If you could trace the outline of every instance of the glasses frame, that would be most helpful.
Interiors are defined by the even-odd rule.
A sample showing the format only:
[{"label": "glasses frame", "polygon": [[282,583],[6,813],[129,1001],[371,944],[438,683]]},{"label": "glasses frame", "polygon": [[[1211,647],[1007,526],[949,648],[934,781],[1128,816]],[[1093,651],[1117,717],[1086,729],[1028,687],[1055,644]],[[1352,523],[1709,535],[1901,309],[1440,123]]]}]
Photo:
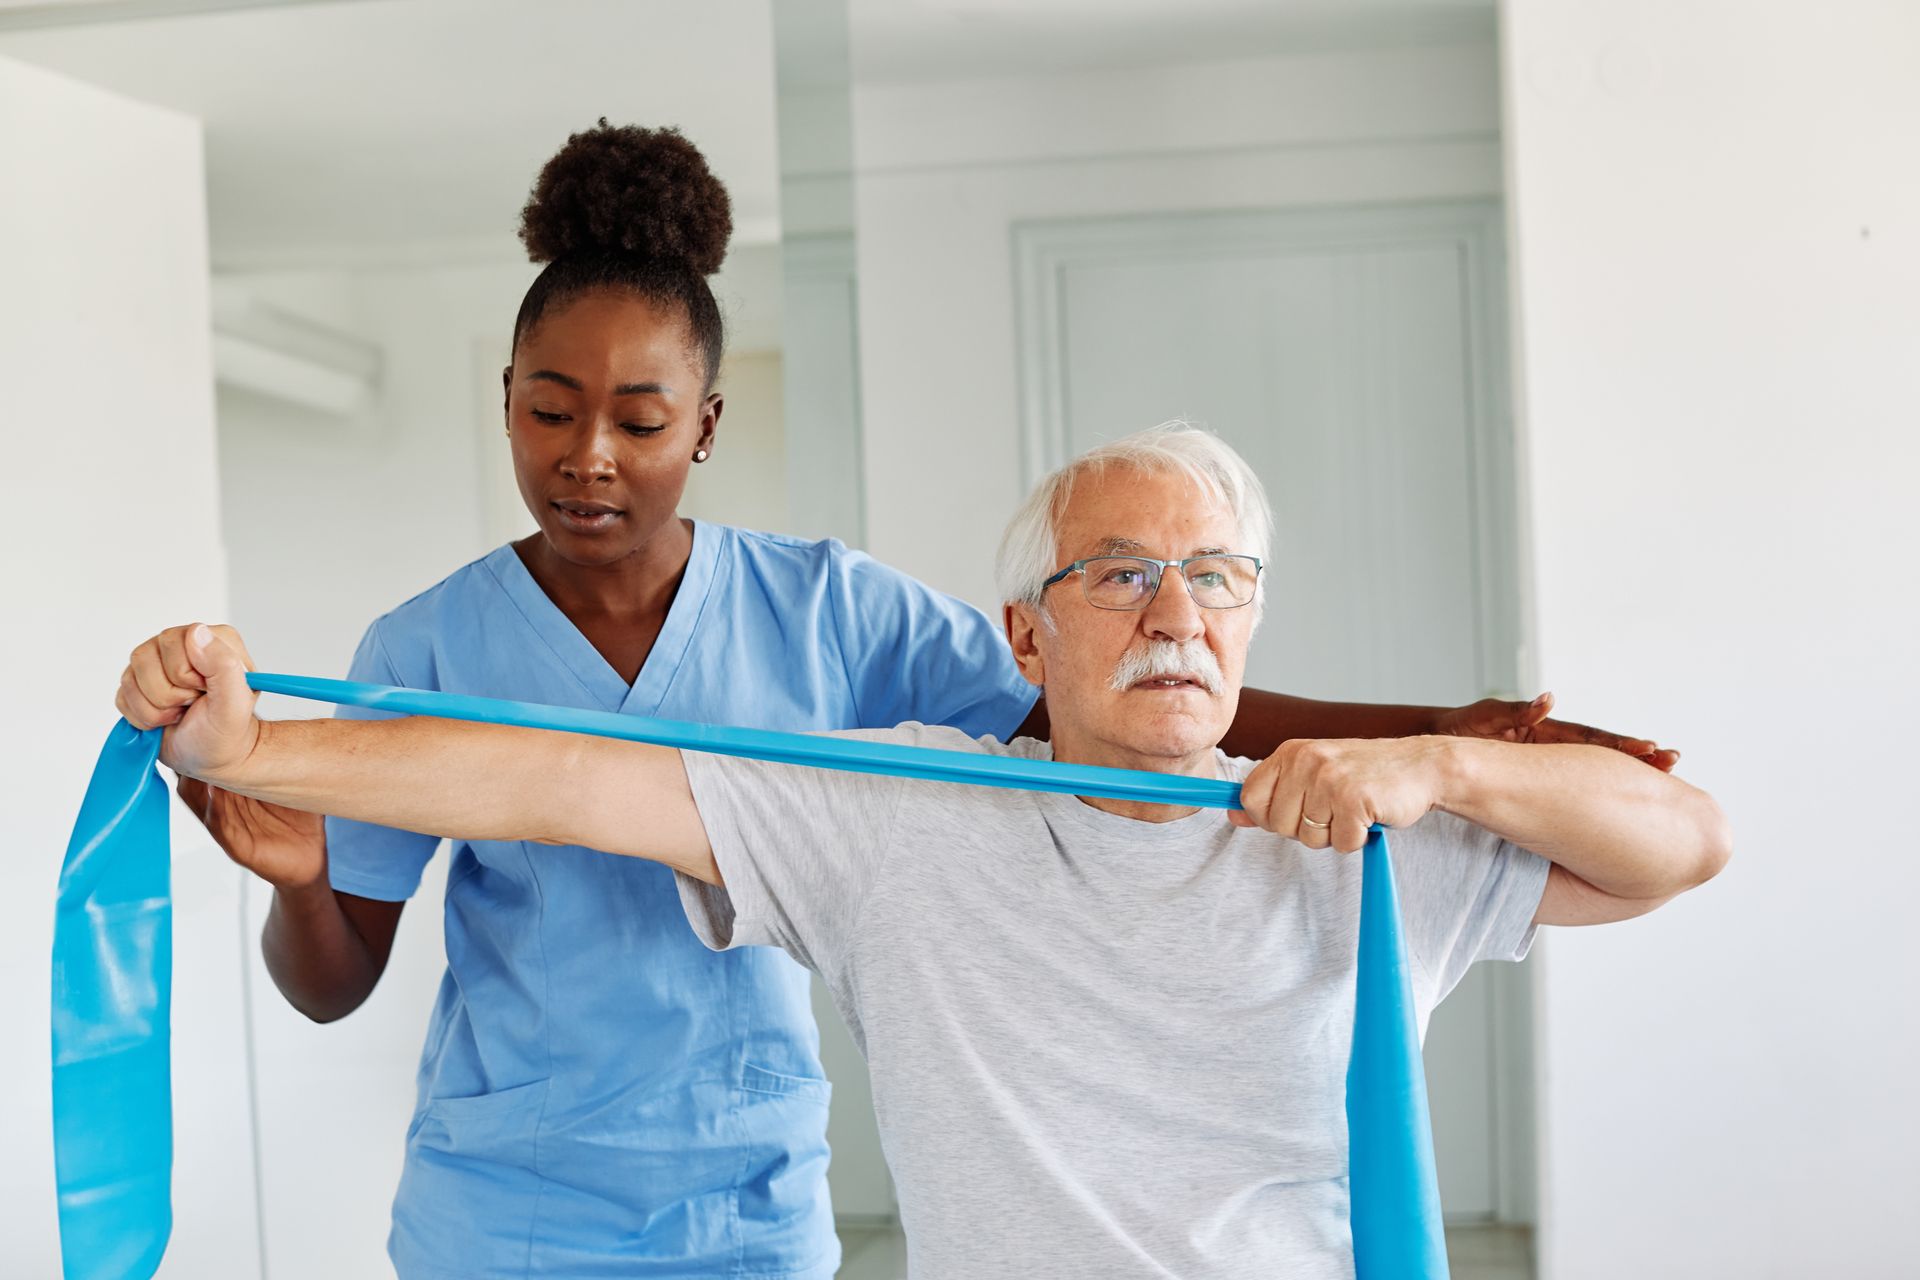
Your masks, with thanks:
[{"label": "glasses frame", "polygon": [[[1149,557],[1112,553],[1073,561],[1042,582],[1041,592],[1074,573],[1082,573],[1083,596],[1092,607],[1110,611],[1136,612],[1146,609],[1156,599],[1167,569],[1177,569],[1195,605],[1200,608],[1224,610],[1247,607],[1257,597],[1260,577],[1265,565],[1260,557],[1239,553],[1213,553],[1176,560],[1159,560]],[[1252,561],[1254,568],[1255,589],[1246,601],[1228,605],[1207,605],[1199,601],[1186,574],[1186,566],[1198,562],[1218,559],[1236,559]],[[1089,564],[1113,560],[1126,561],[1149,566],[1152,577],[1150,589],[1138,605],[1123,607],[1099,604],[1086,592],[1084,570]]]}]

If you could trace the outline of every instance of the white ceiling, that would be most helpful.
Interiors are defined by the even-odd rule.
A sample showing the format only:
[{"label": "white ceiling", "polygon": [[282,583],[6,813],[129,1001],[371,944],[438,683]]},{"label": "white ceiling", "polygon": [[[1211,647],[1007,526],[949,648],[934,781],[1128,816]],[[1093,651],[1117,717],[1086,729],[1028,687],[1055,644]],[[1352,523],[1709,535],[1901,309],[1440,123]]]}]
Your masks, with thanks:
[{"label": "white ceiling", "polygon": [[859,82],[885,83],[989,77],[1091,68],[1210,61],[1342,48],[1486,42],[1494,38],[1498,0],[849,0],[853,74]]},{"label": "white ceiling", "polygon": [[514,259],[517,214],[539,165],[571,133],[604,114],[618,122],[678,125],[703,148],[734,196],[738,244],[769,243],[779,233],[772,4],[780,6],[782,73],[790,85],[845,83],[850,37],[852,78],[875,83],[986,77],[1218,59],[1358,46],[1491,40],[1497,0],[0,0],[0,53],[192,115],[205,123],[211,232],[216,261],[224,267]]},{"label": "white ceiling", "polygon": [[[216,260],[229,266],[513,257],[518,213],[539,166],[567,136],[604,114],[616,122],[678,125],[701,147],[732,193],[740,242],[766,241],[777,234],[778,198],[771,25],[766,0],[408,0],[286,4],[221,11],[215,0],[66,0],[57,7],[0,1],[0,53],[200,118],[205,123],[211,231]],[[61,12],[101,19],[72,25],[43,25]],[[212,6],[216,11],[165,17],[175,9]]]}]

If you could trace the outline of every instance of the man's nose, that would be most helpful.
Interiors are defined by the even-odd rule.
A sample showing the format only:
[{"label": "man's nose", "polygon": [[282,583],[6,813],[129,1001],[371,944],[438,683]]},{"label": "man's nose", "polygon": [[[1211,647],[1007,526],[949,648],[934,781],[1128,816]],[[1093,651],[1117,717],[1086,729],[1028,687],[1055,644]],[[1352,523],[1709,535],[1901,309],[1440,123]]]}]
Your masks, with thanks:
[{"label": "man's nose", "polygon": [[1165,570],[1158,590],[1144,611],[1142,625],[1149,638],[1160,638],[1180,642],[1196,639],[1204,635],[1205,625],[1202,610],[1194,601],[1189,584],[1180,572],[1170,568]]},{"label": "man's nose", "polygon": [[615,473],[611,426],[592,417],[579,423],[559,464],[563,474],[577,483],[588,484],[612,477]]}]

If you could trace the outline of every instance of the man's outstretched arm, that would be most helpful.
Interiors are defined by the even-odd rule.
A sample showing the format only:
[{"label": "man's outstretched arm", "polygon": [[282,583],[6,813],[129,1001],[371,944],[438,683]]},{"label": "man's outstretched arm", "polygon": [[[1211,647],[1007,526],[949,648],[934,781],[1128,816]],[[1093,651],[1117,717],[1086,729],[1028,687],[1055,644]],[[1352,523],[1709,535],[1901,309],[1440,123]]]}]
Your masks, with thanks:
[{"label": "man's outstretched arm", "polygon": [[1505,743],[1468,741],[1449,744],[1450,765],[1439,806],[1548,859],[1554,865],[1534,920],[1543,925],[1603,924],[1644,914],[1719,874],[1732,855],[1732,835],[1723,811],[1708,793],[1673,777],[1638,769],[1617,753],[1566,745],[1531,752]]},{"label": "man's outstretched arm", "polygon": [[165,734],[161,760],[179,772],[236,793],[292,808],[457,839],[516,840],[581,846],[658,861],[708,883],[722,882],[677,749],[548,731],[419,717],[383,721],[324,720],[258,721],[242,653],[201,627],[188,638],[188,658],[206,680],[207,690]]},{"label": "man's outstretched arm", "polygon": [[1450,812],[1554,863],[1535,921],[1555,926],[1606,923],[1643,914],[1719,873],[1731,855],[1731,837],[1724,814],[1709,794],[1671,775],[1640,767],[1620,753],[1579,744],[1531,748],[1508,743],[1427,736],[1401,739],[1304,741],[1286,744],[1250,773],[1241,790],[1245,812],[1231,815],[1237,825],[1263,827],[1314,848],[1350,852],[1362,848],[1370,823],[1407,827],[1435,808]]}]

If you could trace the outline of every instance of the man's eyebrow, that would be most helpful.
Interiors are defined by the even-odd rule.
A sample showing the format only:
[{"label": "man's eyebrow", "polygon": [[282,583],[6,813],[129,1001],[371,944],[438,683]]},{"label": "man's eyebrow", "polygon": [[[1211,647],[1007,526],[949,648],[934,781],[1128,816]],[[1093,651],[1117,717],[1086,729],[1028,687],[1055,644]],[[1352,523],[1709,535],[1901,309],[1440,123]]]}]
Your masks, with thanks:
[{"label": "man's eyebrow", "polygon": [[[1121,536],[1110,536],[1098,542],[1092,554],[1096,556],[1109,555],[1139,555],[1145,553],[1147,549],[1144,544],[1133,539]],[[1210,545],[1196,548],[1189,552],[1189,557],[1210,556],[1232,554],[1226,547]]]},{"label": "man's eyebrow", "polygon": [[[653,382],[623,383],[614,389],[614,396],[651,394],[672,397],[673,391],[664,384]],[[525,381],[545,381],[559,384],[577,392],[585,390],[583,384],[577,379],[553,370],[535,370],[527,375]]]}]

